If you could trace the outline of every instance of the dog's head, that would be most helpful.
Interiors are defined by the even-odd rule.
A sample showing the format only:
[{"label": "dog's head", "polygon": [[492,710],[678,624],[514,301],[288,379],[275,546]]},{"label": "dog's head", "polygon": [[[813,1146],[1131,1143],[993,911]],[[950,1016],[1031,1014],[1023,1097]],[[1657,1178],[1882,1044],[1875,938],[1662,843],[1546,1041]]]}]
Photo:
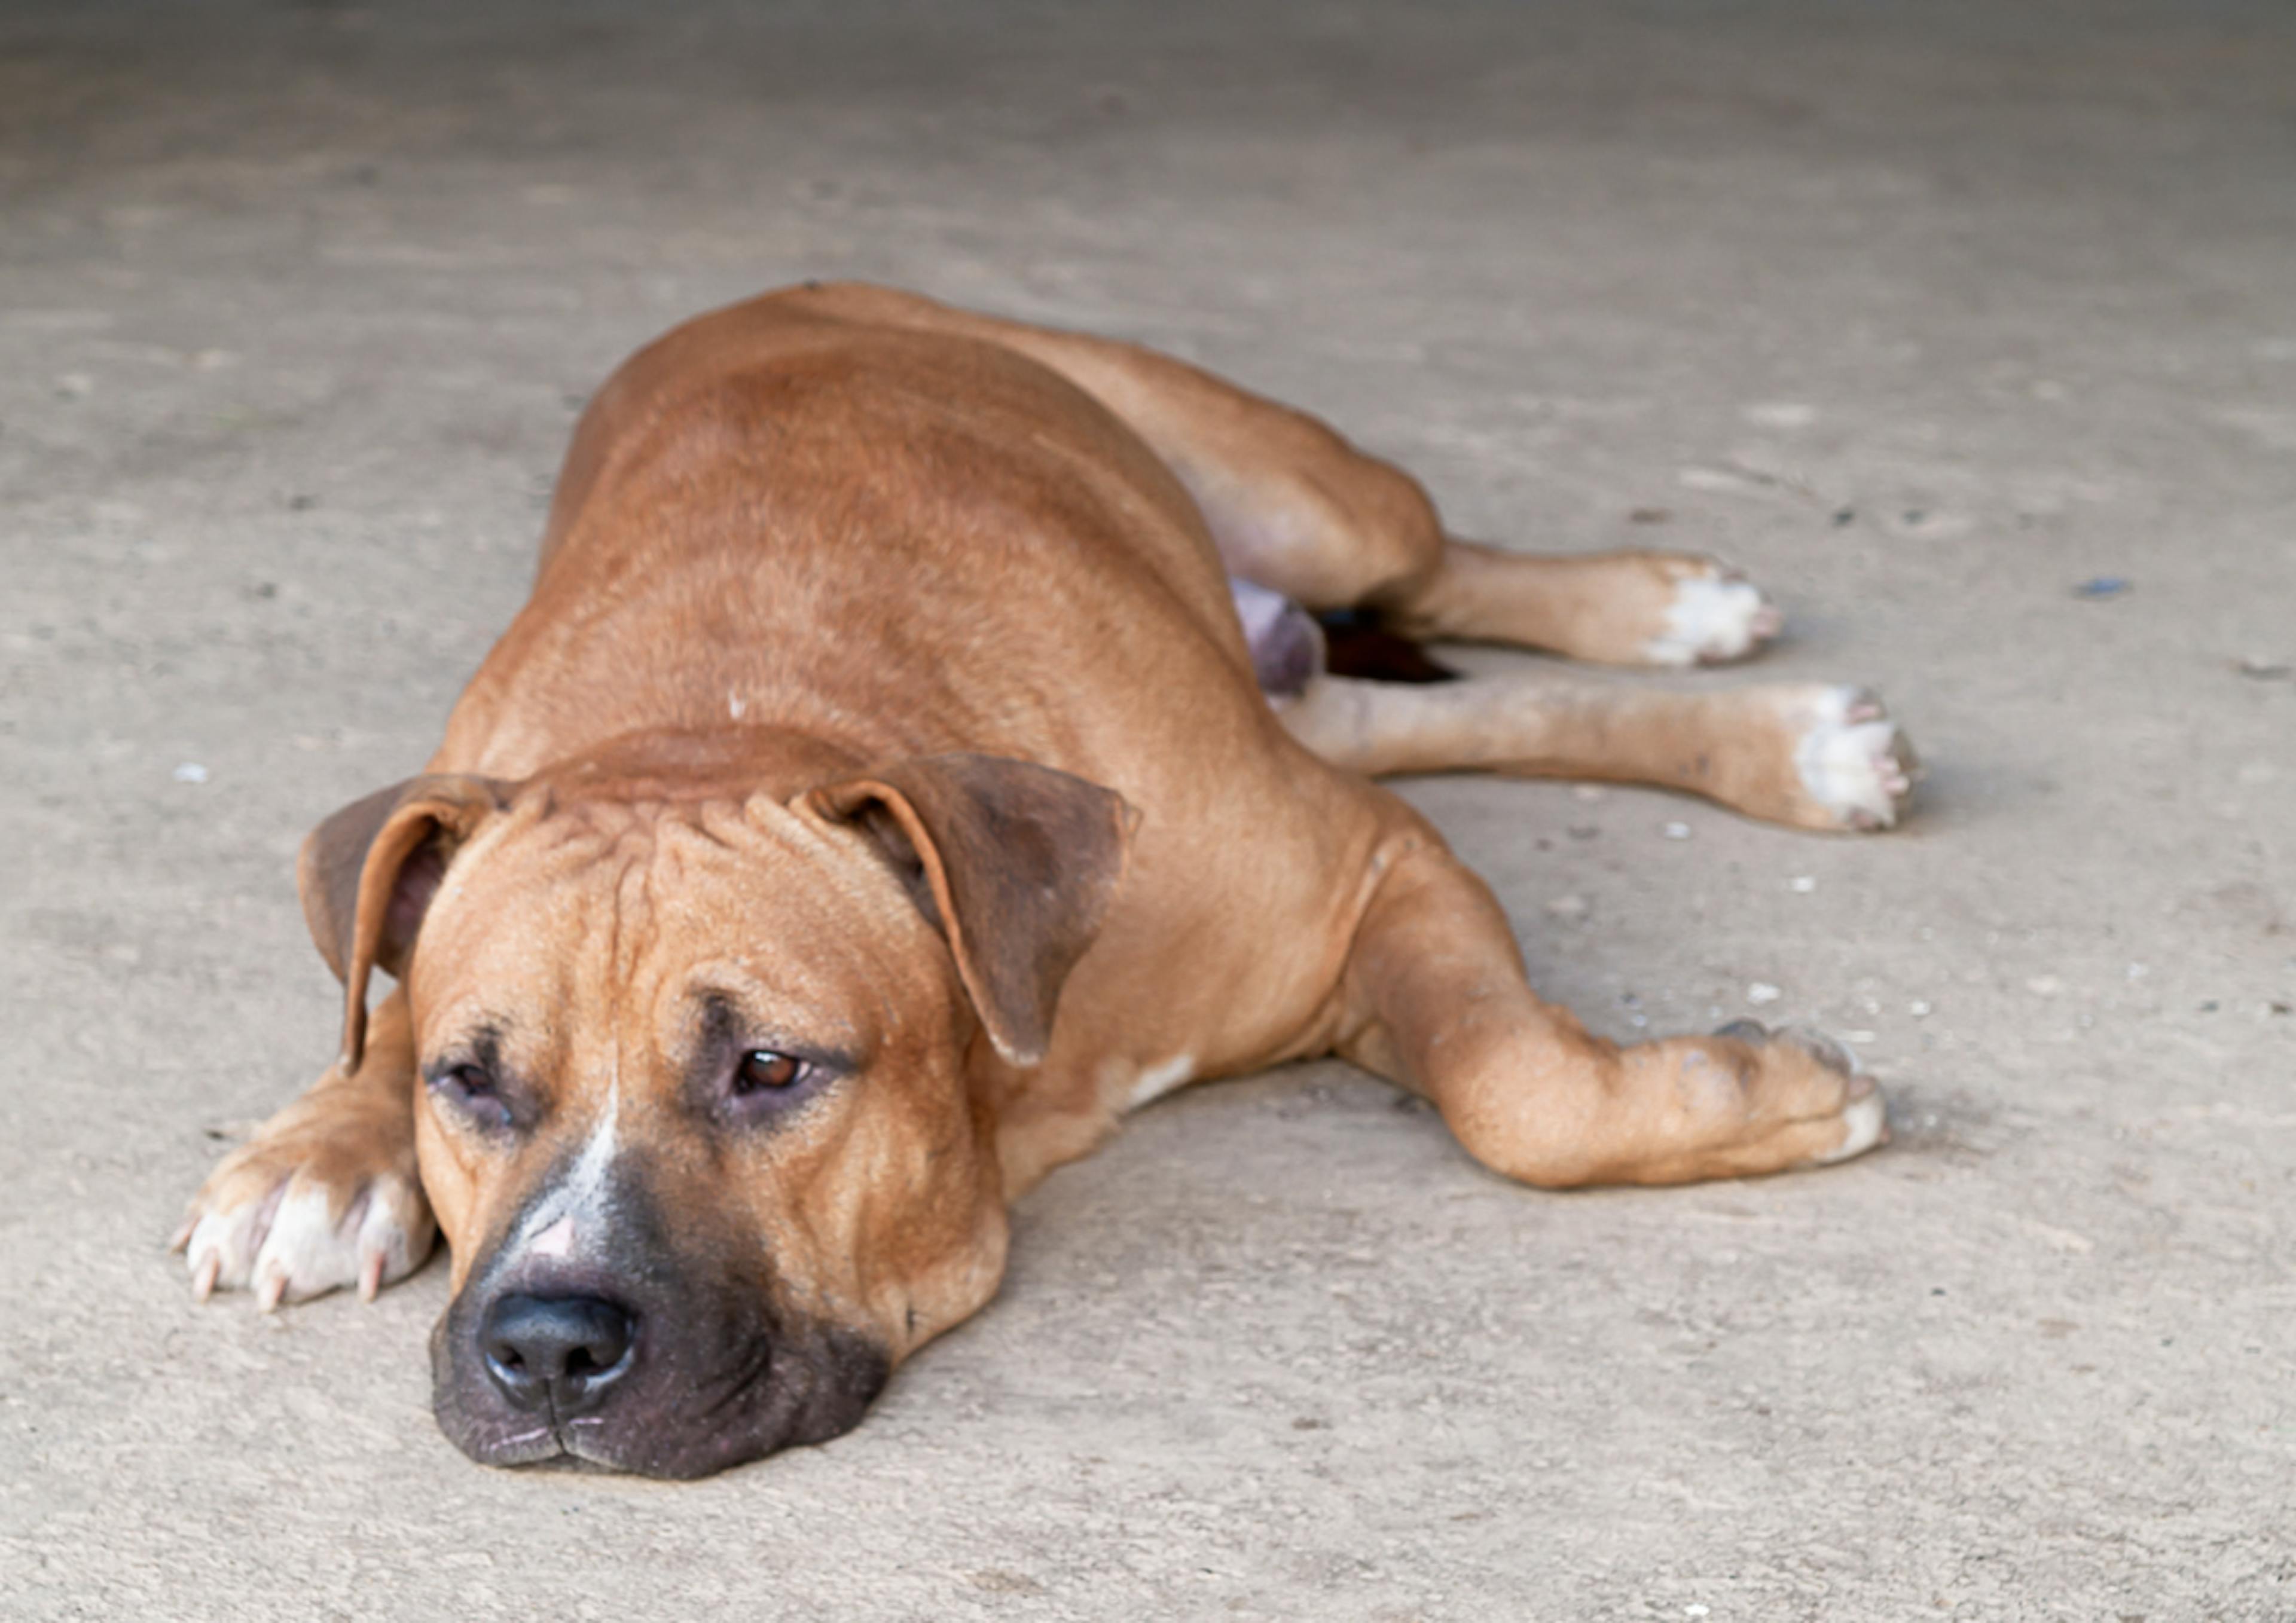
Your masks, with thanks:
[{"label": "dog's head", "polygon": [[1026,762],[955,754],[918,758],[782,798],[557,775],[519,786],[459,775],[419,778],[345,808],[307,841],[300,880],[315,939],[346,985],[346,1065],[357,1062],[372,967],[400,976],[414,1012],[420,1170],[453,1256],[453,1300],[433,1335],[434,1399],[441,1428],[475,1459],[505,1464],[570,1455],[648,1475],[694,1476],[850,1428],[906,1352],[983,1304],[1001,1276],[1007,1233],[989,1108],[971,1086],[983,1043],[1019,1067],[1041,1058],[1062,982],[1092,940],[1119,882],[1131,811],[1114,793]]}]

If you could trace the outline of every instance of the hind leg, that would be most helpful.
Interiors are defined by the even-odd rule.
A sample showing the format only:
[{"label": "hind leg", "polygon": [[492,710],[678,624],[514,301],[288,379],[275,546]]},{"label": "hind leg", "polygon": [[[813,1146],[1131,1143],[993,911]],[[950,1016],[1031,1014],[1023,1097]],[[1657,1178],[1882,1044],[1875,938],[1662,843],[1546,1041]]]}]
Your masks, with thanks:
[{"label": "hind leg", "polygon": [[1429,834],[1395,858],[1363,921],[1348,960],[1343,991],[1349,1020],[1338,1045],[1342,1055],[1431,1100],[1468,1152],[1497,1172],[1533,1184],[1670,1184],[1825,1164],[1863,1152],[1888,1137],[1883,1102],[1873,1085],[1829,1040],[1739,1023],[1710,1037],[1670,1038],[1623,1048],[1589,1035],[1567,1011],[1541,1002],[1531,991],[1507,923],[1488,890]]},{"label": "hind leg", "polygon": [[1902,814],[1916,768],[1911,748],[1875,699],[1853,687],[1781,683],[1688,693],[1561,673],[1475,677],[1438,686],[1405,686],[1324,676],[1278,711],[1292,734],[1332,764],[1370,775],[1464,770],[1640,783],[1702,794],[1748,815],[1800,828],[1829,832],[1890,827]]},{"label": "hind leg", "polygon": [[1756,652],[1783,629],[1783,614],[1759,588],[1715,559],[1692,554],[1639,551],[1578,555],[1531,555],[1456,540],[1445,542],[1438,568],[1416,581],[1386,593],[1374,603],[1404,635],[1418,637],[1515,643],[1601,663],[1677,668],[1738,660]]},{"label": "hind leg", "polygon": [[1426,491],[1404,471],[1361,451],[1317,419],[1247,391],[1189,365],[1138,346],[986,317],[890,290],[841,283],[776,296],[841,319],[965,334],[1013,348],[1061,373],[1113,412],[1144,439],[1192,495],[1230,571],[1316,611],[1375,608],[1407,635],[1512,643],[1589,660],[1629,665],[1685,666],[1742,658],[1777,634],[1782,619],[1759,592],[1712,559],[1692,554],[1636,552],[1564,556],[1531,555],[1449,538]]}]

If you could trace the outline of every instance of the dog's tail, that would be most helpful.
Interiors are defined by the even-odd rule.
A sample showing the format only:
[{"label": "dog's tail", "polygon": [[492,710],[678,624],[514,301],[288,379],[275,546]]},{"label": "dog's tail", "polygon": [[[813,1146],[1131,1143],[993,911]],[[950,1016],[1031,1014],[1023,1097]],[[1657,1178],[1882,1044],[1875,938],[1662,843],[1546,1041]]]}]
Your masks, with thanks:
[{"label": "dog's tail", "polygon": [[1393,683],[1430,684],[1457,680],[1459,673],[1430,656],[1423,645],[1385,628],[1376,610],[1349,610],[1328,612],[1316,617],[1324,633],[1326,671],[1334,675]]}]

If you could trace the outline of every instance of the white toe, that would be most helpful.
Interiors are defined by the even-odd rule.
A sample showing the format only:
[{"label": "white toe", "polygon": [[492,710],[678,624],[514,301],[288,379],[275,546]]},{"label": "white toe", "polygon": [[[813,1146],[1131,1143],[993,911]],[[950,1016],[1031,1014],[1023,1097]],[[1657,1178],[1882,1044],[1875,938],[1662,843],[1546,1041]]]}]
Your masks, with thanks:
[{"label": "white toe", "polygon": [[232,1290],[245,1287],[251,1278],[258,1222],[268,1200],[261,1198],[247,1200],[226,1210],[204,1212],[200,1217],[184,1249],[185,1266],[195,1281],[204,1281],[209,1289]]},{"label": "white toe", "polygon": [[1752,584],[1718,574],[1686,575],[1676,582],[1673,598],[1667,607],[1665,630],[1644,647],[1644,658],[1652,664],[1681,667],[1742,659],[1775,634],[1783,622],[1778,611]]},{"label": "white toe", "polygon": [[1877,1090],[1849,1103],[1841,1112],[1849,1132],[1841,1145],[1815,1158],[1815,1165],[1833,1164],[1862,1154],[1882,1141],[1886,1127],[1886,1108],[1882,1094]]},{"label": "white toe", "polygon": [[283,1199],[254,1270],[258,1282],[275,1276],[283,1281],[283,1297],[299,1300],[357,1280],[358,1265],[355,1233],[348,1225],[330,1221],[330,1192],[323,1186],[297,1185]]},{"label": "white toe", "polygon": [[398,1176],[385,1174],[337,1217],[333,1195],[326,1186],[296,1180],[281,1192],[201,1216],[185,1247],[186,1263],[200,1297],[213,1289],[252,1289],[266,1310],[283,1301],[301,1301],[342,1287],[358,1285],[364,1293],[407,1275],[427,1258],[436,1230],[426,1203]]},{"label": "white toe", "polygon": [[282,1201],[254,1271],[258,1281],[276,1274],[284,1279],[283,1299],[298,1302],[336,1289],[360,1284],[372,1256],[382,1257],[381,1283],[402,1278],[429,1250],[428,1222],[421,1234],[410,1233],[404,1187],[396,1176],[381,1176],[338,1217],[332,1214],[333,1199],[326,1187],[297,1183]]},{"label": "white toe", "polygon": [[428,1258],[435,1235],[435,1224],[426,1201],[394,1175],[378,1179],[357,1234],[356,1249],[363,1275],[379,1257],[382,1266],[375,1277],[377,1285],[393,1283],[409,1275]]}]

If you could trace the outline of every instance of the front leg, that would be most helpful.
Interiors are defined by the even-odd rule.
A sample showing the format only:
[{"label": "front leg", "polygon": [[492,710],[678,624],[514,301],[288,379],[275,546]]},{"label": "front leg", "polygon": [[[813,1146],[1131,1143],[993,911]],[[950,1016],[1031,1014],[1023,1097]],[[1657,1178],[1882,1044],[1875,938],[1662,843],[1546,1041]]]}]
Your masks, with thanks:
[{"label": "front leg", "polygon": [[1773,1033],[1744,1021],[1706,1037],[1678,1037],[1623,1048],[1587,1034],[1567,1011],[1544,1004],[1530,991],[1507,922],[1489,892],[1428,832],[1395,857],[1357,932],[1345,975],[1348,1026],[1338,1046],[1345,1056],[1431,1099],[1467,1151],[1493,1169],[1538,1186],[1678,1183],[1827,1164],[1868,1150],[1888,1138],[1883,1100],[1842,1051],[1824,1037]]},{"label": "front leg", "polygon": [[406,994],[396,988],[376,1011],[360,1065],[349,1075],[334,1067],[216,1168],[194,1199],[174,1242],[185,1255],[196,1298],[204,1301],[215,1288],[253,1288],[263,1310],[356,1283],[365,1299],[414,1271],[430,1253],[437,1229],[417,1170],[413,1113],[416,1067]]}]

